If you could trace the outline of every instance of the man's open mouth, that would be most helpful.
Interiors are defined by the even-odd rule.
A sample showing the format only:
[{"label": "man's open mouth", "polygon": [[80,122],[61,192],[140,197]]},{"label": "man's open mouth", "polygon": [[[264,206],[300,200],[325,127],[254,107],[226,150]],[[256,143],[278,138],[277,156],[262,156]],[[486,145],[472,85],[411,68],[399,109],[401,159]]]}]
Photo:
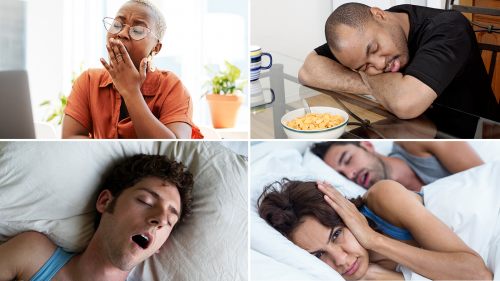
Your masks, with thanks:
[{"label": "man's open mouth", "polygon": [[143,234],[139,234],[132,236],[132,241],[137,244],[137,245],[143,249],[147,249],[148,248],[150,244],[151,238],[149,235]]},{"label": "man's open mouth", "polygon": [[361,174],[358,178],[358,184],[364,187],[366,187],[368,183],[369,179],[369,173],[367,170],[366,172]]}]

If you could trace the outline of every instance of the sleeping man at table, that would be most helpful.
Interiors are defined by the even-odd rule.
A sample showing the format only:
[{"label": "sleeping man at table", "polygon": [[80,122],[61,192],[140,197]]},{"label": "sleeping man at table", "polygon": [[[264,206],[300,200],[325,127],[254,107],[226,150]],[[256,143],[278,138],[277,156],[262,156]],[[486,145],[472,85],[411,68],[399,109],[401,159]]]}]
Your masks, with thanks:
[{"label": "sleeping man at table", "polygon": [[326,21],[325,32],[327,43],[317,48],[309,54],[299,72],[299,80],[302,84],[324,89],[355,94],[371,94],[387,109],[402,119],[414,118],[422,114],[435,103],[482,117],[500,122],[500,108],[493,93],[487,73],[480,54],[475,34],[467,18],[457,11],[435,9],[410,5],[395,6],[385,11],[378,8],[356,3],[348,3],[338,7]]},{"label": "sleeping man at table", "polygon": [[423,141],[401,141],[393,143],[392,151],[386,156],[376,152],[372,143],[365,141],[358,142],[332,141],[326,142],[314,143],[310,151],[321,158],[325,163],[348,179],[367,189],[379,181],[387,179],[393,180],[410,190],[419,192],[423,186],[431,183],[441,178],[484,164],[482,160],[470,145],[465,142]]},{"label": "sleeping man at table", "polygon": [[193,175],[185,170],[185,165],[168,159],[163,155],[149,155],[139,154],[126,159],[116,167],[106,181],[96,203],[98,216],[95,222],[96,231],[84,253],[69,253],[56,246],[43,234],[36,232],[25,232],[0,245],[0,280],[28,280],[32,281],[65,280],[126,280],[130,272],[135,266],[159,251],[173,230],[177,228],[185,216],[191,215]]}]

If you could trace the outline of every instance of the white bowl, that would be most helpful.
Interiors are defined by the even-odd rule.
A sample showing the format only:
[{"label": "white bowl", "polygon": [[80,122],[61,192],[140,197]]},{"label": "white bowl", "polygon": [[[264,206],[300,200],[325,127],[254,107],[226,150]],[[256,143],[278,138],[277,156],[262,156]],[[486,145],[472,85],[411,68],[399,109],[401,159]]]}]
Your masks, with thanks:
[{"label": "white bowl", "polygon": [[282,117],[281,122],[285,132],[290,139],[336,139],[340,137],[344,132],[346,128],[349,117],[345,111],[336,108],[330,107],[310,107],[312,113],[321,113],[319,114],[329,113],[333,115],[340,115],[344,121],[339,125],[331,128],[320,130],[310,130],[312,131],[294,129],[286,126],[286,121],[290,122],[294,119],[306,115],[305,109],[303,108],[292,111],[286,114]]}]

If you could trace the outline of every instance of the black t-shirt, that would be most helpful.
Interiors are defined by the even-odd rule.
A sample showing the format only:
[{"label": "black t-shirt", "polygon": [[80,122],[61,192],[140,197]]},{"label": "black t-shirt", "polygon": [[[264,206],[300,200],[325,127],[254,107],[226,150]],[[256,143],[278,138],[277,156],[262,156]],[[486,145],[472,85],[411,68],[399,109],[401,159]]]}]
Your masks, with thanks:
[{"label": "black t-shirt", "polygon": [[[435,91],[438,96],[434,102],[443,105],[489,119],[500,122],[500,108],[491,88],[491,84],[481,57],[475,35],[470,23],[460,12],[452,10],[443,10],[411,5],[401,5],[388,8],[388,12],[405,13],[409,14],[410,28],[408,39],[408,44],[410,59],[406,68],[401,71],[405,75],[411,75],[427,85]],[[338,61],[334,56],[326,43],[314,50],[319,54]]]}]

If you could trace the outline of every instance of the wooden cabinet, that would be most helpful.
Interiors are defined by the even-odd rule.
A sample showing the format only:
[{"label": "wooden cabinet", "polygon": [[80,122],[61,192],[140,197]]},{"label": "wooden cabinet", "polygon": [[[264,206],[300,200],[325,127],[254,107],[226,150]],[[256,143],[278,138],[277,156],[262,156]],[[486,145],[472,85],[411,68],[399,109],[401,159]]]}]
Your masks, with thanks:
[{"label": "wooden cabinet", "polygon": [[[468,14],[464,13],[469,19],[479,24],[486,26],[492,25],[495,27],[500,27],[500,16],[494,16],[475,14]],[[500,9],[500,0],[460,0],[460,5],[475,6],[480,7],[493,8]],[[492,88],[498,103],[500,100],[500,53],[497,56],[494,73],[492,84]],[[478,42],[481,42],[493,44],[500,45],[500,34],[496,33],[479,32],[475,34]],[[482,54],[483,61],[485,65],[487,71],[489,71],[492,54],[492,51],[483,51]],[[474,29],[482,29],[476,26],[473,26]]]}]

